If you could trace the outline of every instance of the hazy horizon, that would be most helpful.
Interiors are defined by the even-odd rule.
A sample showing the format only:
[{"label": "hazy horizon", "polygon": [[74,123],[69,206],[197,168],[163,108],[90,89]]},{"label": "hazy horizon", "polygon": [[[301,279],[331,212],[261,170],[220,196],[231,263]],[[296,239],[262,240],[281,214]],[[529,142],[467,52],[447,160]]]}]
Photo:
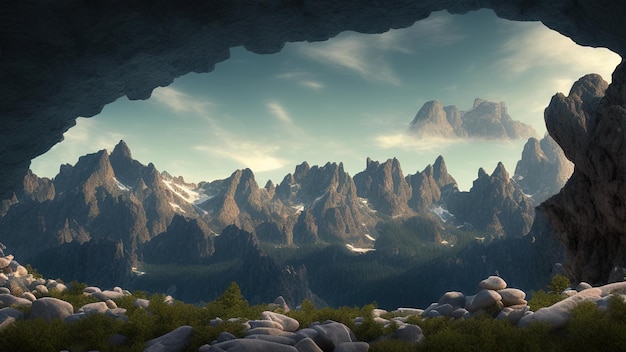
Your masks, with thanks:
[{"label": "hazy horizon", "polygon": [[556,92],[568,93],[573,82],[588,73],[600,73],[606,81],[620,60],[618,55],[607,50],[582,47],[538,22],[513,22],[497,18],[489,9],[462,15],[438,12],[411,27],[374,35],[345,32],[328,41],[311,43],[288,43],[281,52],[271,55],[257,55],[240,48],[231,48],[231,57],[208,74],[189,74],[177,79],[169,87],[155,89],[149,101],[133,101],[123,98],[106,106],[97,117],[77,120],[77,125],[65,133],[65,140],[32,162],[31,169],[41,177],[54,177],[63,163],[75,164],[79,156],[102,149],[112,150],[120,139],[127,141],[135,159],[145,164],[153,162],[157,168],[195,183],[226,178],[236,169],[251,168],[261,186],[269,179],[277,184],[302,161],[321,166],[328,162],[343,162],[345,169],[353,176],[364,169],[366,157],[382,162],[395,156],[400,160],[405,174],[415,174],[443,154],[451,175],[457,179],[460,189],[469,190],[480,166],[490,174],[500,160],[512,175],[526,140],[504,141],[477,141],[410,138],[404,131],[425,101],[438,100],[444,105],[455,105],[462,110],[470,109],[475,98],[506,102],[511,118],[534,126],[540,137],[545,133],[543,110]]}]

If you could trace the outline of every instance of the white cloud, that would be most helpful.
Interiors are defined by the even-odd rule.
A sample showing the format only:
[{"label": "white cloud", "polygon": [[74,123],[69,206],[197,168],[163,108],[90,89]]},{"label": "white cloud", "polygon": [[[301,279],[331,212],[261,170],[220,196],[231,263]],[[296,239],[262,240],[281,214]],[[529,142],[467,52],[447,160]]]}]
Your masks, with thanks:
[{"label": "white cloud", "polygon": [[290,117],[283,106],[276,102],[267,102],[266,106],[269,112],[280,121],[291,124],[292,122],[291,118]]},{"label": "white cloud", "polygon": [[287,72],[276,75],[276,78],[295,81],[300,85],[307,88],[315,90],[320,90],[324,88],[324,84],[312,78],[314,76],[310,73],[301,71],[293,71],[291,72]]},{"label": "white cloud", "polygon": [[394,133],[396,134],[380,135],[375,138],[375,142],[377,146],[384,149],[397,148],[408,150],[413,150],[418,152],[435,151],[463,141],[463,139],[454,139],[438,137],[418,137],[404,133]]},{"label": "white cloud", "polygon": [[208,110],[211,105],[211,103],[207,101],[195,98],[171,87],[162,87],[154,90],[152,94],[152,98],[159,103],[165,105],[174,112],[178,114],[187,113],[191,113],[201,117],[208,118]]},{"label": "white cloud", "polygon": [[93,153],[99,150],[106,149],[111,152],[114,146],[121,140],[125,138],[124,134],[116,132],[105,132],[99,126],[103,123],[96,118],[78,118],[76,125],[68,130],[64,135],[64,141],[55,145],[45,154],[32,160],[31,165],[31,169],[40,176],[53,177],[58,173],[60,164],[69,164],[73,165],[78,161],[79,157],[89,153]]},{"label": "white cloud", "polygon": [[321,83],[316,81],[310,80],[303,80],[299,82],[302,86],[316,90],[320,90],[324,88],[324,85]]},{"label": "white cloud", "polygon": [[341,35],[326,42],[302,44],[298,47],[300,52],[305,56],[315,61],[351,71],[356,73],[366,80],[393,85],[399,85],[401,80],[391,68],[389,64],[380,53],[388,48],[375,47],[371,45],[377,39],[371,40],[370,36],[355,34],[354,33]]},{"label": "white cloud", "polygon": [[318,62],[351,71],[370,81],[398,86],[402,83],[400,76],[395,71],[390,63],[391,53],[415,54],[414,48],[417,42],[423,46],[445,46],[453,44],[464,38],[466,35],[455,33],[455,29],[449,26],[452,16],[444,12],[433,13],[429,18],[419,21],[409,28],[392,30],[381,34],[342,33],[336,37],[324,42],[295,44],[299,52],[306,57]]},{"label": "white cloud", "polygon": [[209,145],[200,145],[193,147],[194,150],[206,152],[213,157],[221,157],[235,161],[241,165],[241,167],[246,167],[251,169],[255,172],[261,172],[279,169],[287,165],[287,161],[276,156],[279,151],[279,147],[254,142],[233,140],[227,143],[221,143],[217,146]]},{"label": "white cloud", "polygon": [[[612,72],[620,61],[620,57],[607,49],[601,48],[595,48],[579,46],[570,39],[552,30],[538,25],[526,30],[521,30],[519,34],[504,43],[500,53],[505,56],[497,64],[501,70],[519,75],[538,67],[558,66],[568,69],[573,72],[598,73],[606,80],[610,81]],[[515,24],[521,28],[527,27],[527,24]]]}]

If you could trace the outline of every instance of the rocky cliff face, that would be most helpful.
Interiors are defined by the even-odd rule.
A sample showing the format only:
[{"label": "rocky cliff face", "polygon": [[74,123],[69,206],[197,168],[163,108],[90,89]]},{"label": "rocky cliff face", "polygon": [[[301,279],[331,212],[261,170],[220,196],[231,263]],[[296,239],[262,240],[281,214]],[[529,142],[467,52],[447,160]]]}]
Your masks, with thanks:
[{"label": "rocky cliff face", "polygon": [[411,214],[407,203],[411,195],[411,190],[404,176],[399,162],[396,158],[390,159],[381,164],[368,158],[367,158],[365,170],[355,175],[354,180],[356,186],[358,197],[367,198],[369,203],[378,211],[393,217]]},{"label": "rocky cliff face", "polygon": [[513,178],[526,194],[530,196],[534,206],[536,206],[540,204],[551,196],[558,193],[565,184],[573,172],[574,166],[565,156],[559,145],[547,134],[543,139],[530,138],[524,147],[521,160],[517,164]]},{"label": "rocky cliff face", "polygon": [[624,243],[626,224],[626,171],[624,135],[626,128],[626,68],[623,62],[613,74],[613,81],[610,86],[598,75],[586,75],[575,83],[567,96],[560,93],[554,96],[545,112],[546,125],[550,134],[563,149],[567,158],[575,164],[574,173],[560,192],[543,203],[539,209],[547,213],[559,239],[565,245],[567,261],[566,267],[567,273],[572,279],[596,283],[607,282],[613,271],[621,272],[619,279],[623,279],[623,269],[626,265],[626,247]]},{"label": "rocky cliff face", "polygon": [[532,226],[534,215],[534,210],[529,198],[525,196],[520,188],[511,181],[508,173],[502,163],[498,163],[496,168],[490,176],[481,168],[478,172],[478,176],[469,192],[459,192],[448,201],[448,208],[456,217],[459,221],[469,223],[478,230],[490,234],[492,238],[505,237],[518,238],[527,234]]},{"label": "rocky cliff face", "polygon": [[291,190],[288,198],[282,198],[286,205],[297,208],[299,212],[297,221],[294,227],[294,243],[311,243],[320,240],[326,242],[337,242],[362,244],[370,241],[364,236],[374,230],[375,220],[369,210],[359,199],[357,195],[357,188],[351,176],[344,171],[343,164],[328,163],[322,167],[315,166],[309,167],[306,163],[297,167],[293,175],[288,175],[277,188],[275,197],[285,197],[287,187]]},{"label": "rocky cliff face", "polygon": [[452,176],[448,174],[446,165],[442,156],[439,156],[433,165],[428,165],[422,172],[418,172],[414,175],[408,175],[407,179],[412,191],[411,197],[408,202],[409,207],[417,212],[430,212],[438,204],[445,203],[448,198],[458,191],[456,182]]},{"label": "rocky cliff face", "polygon": [[515,139],[533,137],[537,135],[536,131],[531,126],[514,120],[509,116],[504,102],[492,102],[477,98],[474,102],[473,107],[467,111],[463,112],[453,105],[444,107],[437,101],[430,101],[424,104],[410,124],[409,132],[420,137],[464,138],[501,139]]}]

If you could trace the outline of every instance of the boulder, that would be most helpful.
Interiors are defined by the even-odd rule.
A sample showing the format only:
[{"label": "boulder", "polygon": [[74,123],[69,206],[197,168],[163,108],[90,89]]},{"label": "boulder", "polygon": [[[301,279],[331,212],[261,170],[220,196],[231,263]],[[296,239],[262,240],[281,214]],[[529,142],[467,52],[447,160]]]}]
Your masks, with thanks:
[{"label": "boulder", "polygon": [[536,322],[546,323],[555,328],[564,327],[571,317],[571,310],[583,302],[596,302],[602,298],[601,296],[602,290],[598,288],[591,288],[582,291],[575,295],[567,298],[549,307],[542,308],[531,314],[524,315],[519,321],[518,326],[524,327]]},{"label": "boulder", "polygon": [[91,286],[83,289],[83,293],[88,294],[90,294],[98,292],[102,292],[100,288],[98,287]]},{"label": "boulder", "polygon": [[592,286],[586,282],[580,282],[575,288],[576,291],[581,291],[587,289],[592,288]]},{"label": "boulder", "polygon": [[17,320],[20,320],[24,318],[24,314],[20,311],[14,308],[9,307],[5,307],[5,308],[0,309],[0,330],[9,325]]},{"label": "boulder", "polygon": [[32,302],[32,301],[36,300],[36,298],[34,294],[30,292],[24,292],[20,297],[28,300]]},{"label": "boulder", "polygon": [[399,340],[413,344],[418,344],[423,341],[424,337],[423,333],[420,327],[415,325],[409,324],[405,324],[396,329],[393,333],[393,339]]},{"label": "boulder", "polygon": [[249,335],[244,338],[251,339],[258,339],[262,340],[281,344],[286,345],[291,345],[291,346],[295,345],[296,341],[294,339],[287,337],[283,336],[261,335]]},{"label": "boulder", "polygon": [[280,296],[276,298],[276,300],[272,303],[282,310],[283,313],[287,313],[290,311],[290,307],[287,304],[283,296]]},{"label": "boulder", "polygon": [[298,352],[323,352],[323,350],[316,345],[314,341],[310,338],[307,337],[299,341],[295,344],[295,348],[296,348]]},{"label": "boulder", "polygon": [[148,309],[149,307],[150,301],[146,299],[138,298],[137,298],[134,303],[134,306],[139,308]]},{"label": "boulder", "polygon": [[11,292],[9,288],[5,287],[0,287],[0,294],[10,294]]},{"label": "boulder", "polygon": [[465,317],[469,312],[464,308],[458,308],[451,312],[449,317],[455,319],[460,319]]},{"label": "boulder", "polygon": [[186,351],[191,341],[193,330],[191,326],[181,326],[173,331],[164,335],[146,342],[146,348],[143,352],[181,352]]},{"label": "boulder", "polygon": [[47,287],[43,285],[37,285],[35,288],[36,293],[37,291],[36,295],[40,297],[45,296],[49,294],[49,291]]},{"label": "boulder", "polygon": [[31,306],[33,302],[27,299],[13,296],[14,295],[3,293],[5,294],[0,294],[0,307],[11,307],[9,306],[26,307]]},{"label": "boulder", "polygon": [[491,307],[502,300],[502,298],[496,291],[485,289],[483,289],[476,295],[470,303],[466,305],[466,309],[470,312],[475,312],[481,309],[486,309]]},{"label": "boulder", "polygon": [[329,320],[322,324],[313,325],[310,327],[318,332],[318,336],[314,340],[319,347],[326,351],[331,351],[340,344],[346,342],[353,342],[357,340],[351,330],[346,326],[344,324]]},{"label": "boulder", "polygon": [[252,329],[261,327],[272,328],[283,330],[284,328],[280,323],[270,320],[249,320],[248,323]]},{"label": "boulder", "polygon": [[601,296],[605,296],[613,293],[622,294],[626,294],[626,281],[624,282],[619,282],[608,284],[597,288],[601,290]]},{"label": "boulder", "polygon": [[99,314],[104,314],[108,309],[108,308],[105,302],[96,302],[94,303],[90,303],[85,305],[80,308],[79,308],[78,312],[82,312],[86,315]]},{"label": "boulder", "polygon": [[509,321],[513,325],[517,325],[522,317],[526,316],[526,313],[530,311],[530,307],[526,306],[517,306],[516,308],[510,307],[506,307],[501,310],[496,319],[504,320],[505,319]]},{"label": "boulder", "polygon": [[90,295],[104,302],[110,299],[113,300],[118,299],[124,297],[124,294],[121,292],[113,291],[109,290],[105,290],[105,291],[91,293]]},{"label": "boulder", "polygon": [[418,316],[422,315],[423,311],[422,309],[412,308],[408,308],[402,307],[404,308],[399,308],[394,311],[393,312],[394,315],[399,316]]},{"label": "boulder", "polygon": [[506,283],[501,277],[497,276],[490,276],[486,279],[482,280],[479,284],[479,288],[486,290],[500,290],[505,289],[507,285]]},{"label": "boulder", "polygon": [[284,331],[292,332],[297,331],[299,327],[299,322],[296,320],[285,315],[268,311],[262,312],[261,317],[264,320],[268,320],[276,322],[283,326]]},{"label": "boulder", "polygon": [[259,328],[249,329],[246,334],[249,335],[261,335],[282,336],[292,338],[294,338],[296,334],[282,330],[283,329],[269,328],[261,327]]},{"label": "boulder", "polygon": [[464,294],[462,292],[450,291],[451,292],[447,292],[439,299],[438,304],[440,305],[449,304],[453,307],[455,308],[464,307],[466,303],[466,299]]},{"label": "boulder", "polygon": [[285,345],[258,339],[236,339],[212,345],[208,350],[210,352],[220,352],[224,351],[233,352],[299,352],[294,346]]},{"label": "boulder", "polygon": [[49,322],[55,319],[63,320],[74,313],[73,306],[68,302],[58,299],[50,297],[44,297],[32,302],[30,317],[33,319],[42,318]]},{"label": "boulder", "polygon": [[372,312],[372,317],[381,317],[383,315],[388,313],[388,311],[383,309],[373,309]]},{"label": "boulder", "polygon": [[367,352],[369,349],[369,344],[365,342],[343,342],[336,346],[333,352]]},{"label": "boulder", "polygon": [[502,299],[502,303],[503,303],[505,307],[523,304],[528,304],[525,300],[526,295],[524,291],[518,289],[512,288],[508,288],[497,291],[500,295]]},{"label": "boulder", "polygon": [[443,316],[447,317],[454,309],[454,308],[451,304],[445,303],[447,304],[442,304],[436,307],[434,310],[435,311],[439,312],[440,315]]}]

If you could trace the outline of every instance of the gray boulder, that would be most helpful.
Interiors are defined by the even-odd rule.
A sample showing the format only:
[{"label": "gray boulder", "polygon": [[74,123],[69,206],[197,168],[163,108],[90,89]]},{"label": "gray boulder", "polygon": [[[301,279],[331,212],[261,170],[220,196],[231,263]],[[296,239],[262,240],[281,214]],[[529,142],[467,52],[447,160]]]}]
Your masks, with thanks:
[{"label": "gray boulder", "polygon": [[332,351],[335,352],[367,352],[369,349],[369,344],[365,342],[344,342],[335,347],[336,348]]},{"label": "gray boulder", "polygon": [[0,309],[0,330],[18,320],[20,320],[24,318],[24,314],[20,311],[14,308],[9,307],[5,307],[5,308]]},{"label": "gray boulder", "polygon": [[274,328],[282,330],[284,329],[283,325],[277,322],[270,320],[249,320],[248,323],[252,329],[261,327]]},{"label": "gray boulder", "polygon": [[423,333],[420,327],[415,325],[409,324],[405,324],[396,329],[393,334],[393,339],[399,340],[413,344],[418,344],[423,341],[424,337]]},{"label": "gray boulder", "polygon": [[273,328],[267,328],[261,327],[259,328],[249,329],[246,334],[249,335],[261,335],[282,336],[291,338],[295,338],[296,334],[291,332],[284,331],[284,330]]},{"label": "gray boulder", "polygon": [[283,326],[284,331],[294,332],[298,330],[299,326],[299,322],[296,320],[285,315],[268,311],[262,312],[261,317],[264,320],[268,320],[276,322]]},{"label": "gray boulder", "polygon": [[502,298],[496,291],[484,289],[474,296],[473,300],[466,305],[466,309],[470,312],[475,312],[481,309],[485,309],[489,308],[493,306],[498,302],[502,300]]},{"label": "gray boulder", "polygon": [[479,284],[479,288],[487,290],[500,290],[505,289],[507,285],[506,283],[501,277],[497,276],[490,276],[486,279],[482,280]]},{"label": "gray boulder", "polygon": [[32,302],[30,300],[23,298],[16,297],[10,294],[0,294],[0,307],[11,307],[9,306],[26,307],[31,306]]},{"label": "gray boulder", "polygon": [[86,316],[87,315],[98,314],[104,314],[108,309],[108,307],[105,302],[97,302],[93,303],[90,303],[83,306],[77,311],[82,312],[84,312]]},{"label": "gray boulder", "polygon": [[233,352],[299,352],[294,346],[285,345],[258,339],[236,339],[234,340],[228,341],[212,345],[208,350],[210,352],[220,352],[224,351]]},{"label": "gray boulder", "polygon": [[244,338],[251,339],[258,339],[262,340],[281,344],[286,345],[290,345],[292,346],[296,344],[295,340],[291,338],[283,336],[263,335],[249,335]]},{"label": "gray boulder", "polygon": [[32,302],[30,318],[34,319],[41,318],[49,322],[55,319],[63,320],[73,314],[74,312],[73,306],[69,303],[65,301],[58,299],[50,297],[44,297]]},{"label": "gray boulder", "polygon": [[147,342],[145,352],[182,352],[186,350],[190,344],[193,331],[192,326],[181,326],[175,330],[162,336],[158,337]]},{"label": "gray boulder", "polygon": [[518,289],[512,288],[508,288],[497,291],[501,296],[503,305],[506,307],[510,306],[527,304],[527,301],[525,299],[526,295],[524,291]]},{"label": "gray boulder", "polygon": [[318,332],[318,336],[314,340],[319,347],[325,351],[331,351],[340,344],[346,342],[355,342],[356,338],[350,329],[343,324],[330,320],[322,324],[313,325],[310,327]]},{"label": "gray boulder", "polygon": [[295,344],[295,348],[296,348],[298,352],[323,352],[323,350],[318,346],[316,344],[312,339],[307,337],[299,341]]},{"label": "gray boulder", "polygon": [[455,308],[464,307],[466,302],[466,300],[465,296],[462,292],[450,291],[452,292],[447,292],[439,299],[438,304],[440,305],[449,304],[453,307]]}]

